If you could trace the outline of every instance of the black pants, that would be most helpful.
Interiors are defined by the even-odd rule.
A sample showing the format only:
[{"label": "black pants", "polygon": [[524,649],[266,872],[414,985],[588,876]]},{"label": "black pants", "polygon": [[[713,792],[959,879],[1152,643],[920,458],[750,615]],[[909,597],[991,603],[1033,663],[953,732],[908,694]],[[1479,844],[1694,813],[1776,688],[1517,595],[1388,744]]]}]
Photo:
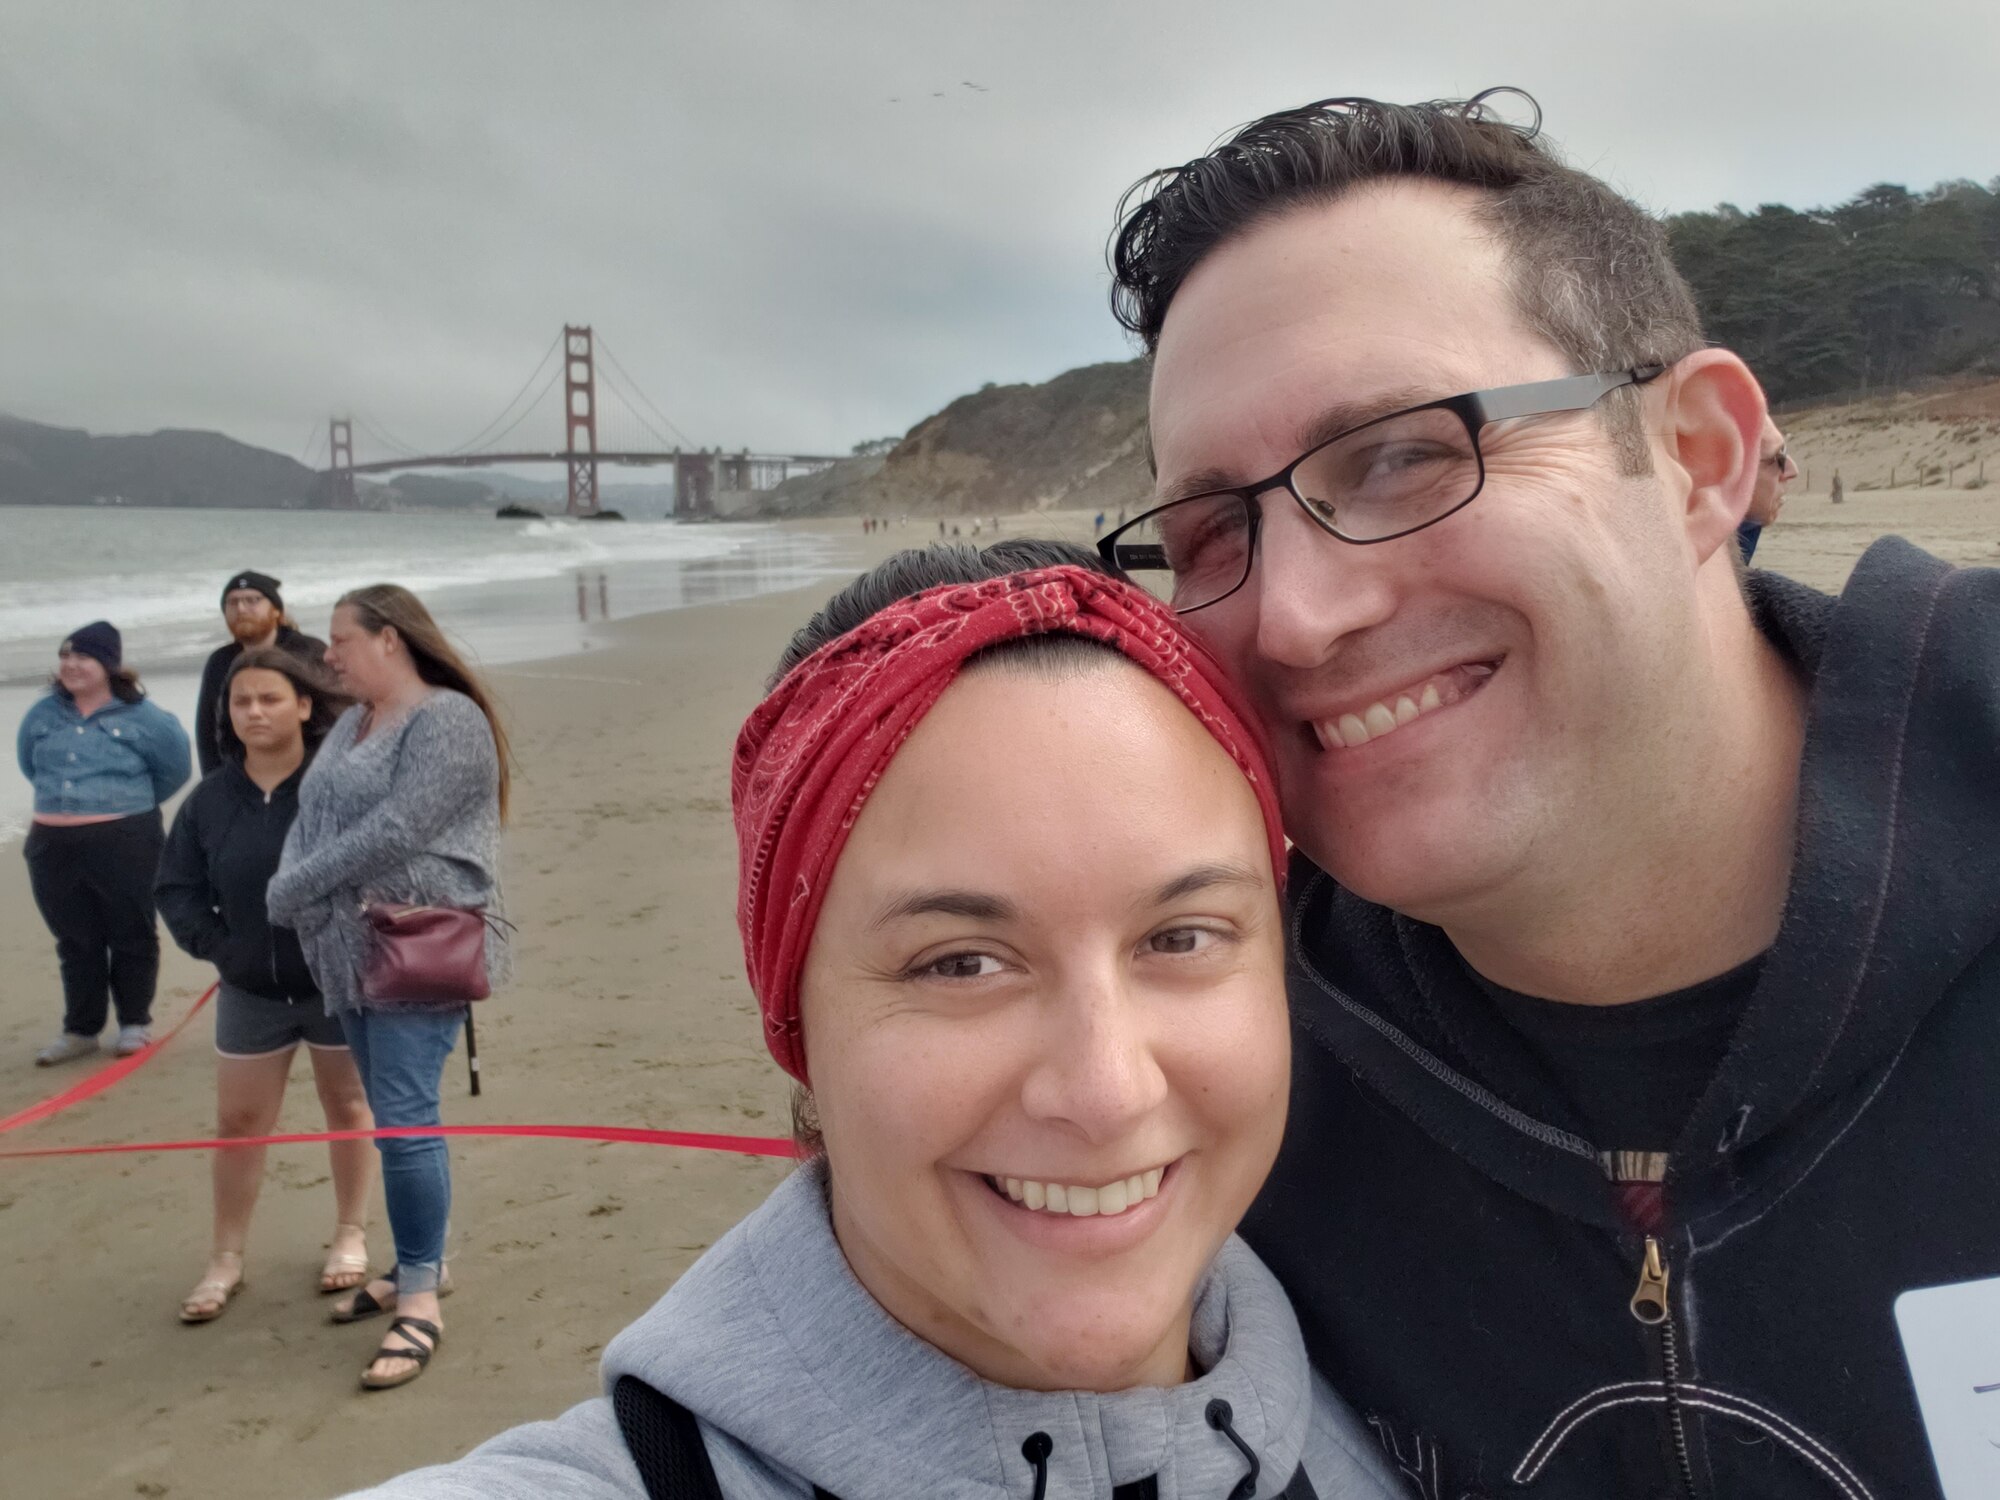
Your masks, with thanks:
[{"label": "black pants", "polygon": [[160,964],[152,888],[165,835],[162,814],[156,810],[107,822],[69,826],[32,825],[24,847],[34,899],[55,940],[65,996],[64,1032],[81,1036],[97,1037],[107,1021],[108,1000],[114,1002],[120,1026],[148,1025]]}]

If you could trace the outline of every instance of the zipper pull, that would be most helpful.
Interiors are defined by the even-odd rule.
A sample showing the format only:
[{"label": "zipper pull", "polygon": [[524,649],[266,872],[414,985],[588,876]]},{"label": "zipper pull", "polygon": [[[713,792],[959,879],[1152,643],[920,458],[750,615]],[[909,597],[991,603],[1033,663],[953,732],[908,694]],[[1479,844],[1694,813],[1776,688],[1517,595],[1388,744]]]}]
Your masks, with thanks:
[{"label": "zipper pull", "polygon": [[1656,1326],[1666,1322],[1670,1314],[1668,1298],[1669,1268],[1657,1238],[1649,1235],[1645,1240],[1645,1250],[1638,1283],[1629,1305],[1634,1319],[1649,1326]]}]

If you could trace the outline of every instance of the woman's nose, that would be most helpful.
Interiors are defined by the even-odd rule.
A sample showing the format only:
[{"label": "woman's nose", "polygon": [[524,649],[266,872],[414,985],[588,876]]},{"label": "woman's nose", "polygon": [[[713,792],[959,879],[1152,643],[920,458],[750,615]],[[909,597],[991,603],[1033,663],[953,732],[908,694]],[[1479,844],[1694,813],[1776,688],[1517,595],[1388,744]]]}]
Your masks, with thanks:
[{"label": "woman's nose", "polygon": [[1116,979],[1099,978],[1071,987],[1054,1002],[1057,1016],[1023,1088],[1023,1107],[1032,1118],[1067,1125],[1094,1144],[1114,1141],[1165,1100],[1168,1090],[1142,1000]]}]

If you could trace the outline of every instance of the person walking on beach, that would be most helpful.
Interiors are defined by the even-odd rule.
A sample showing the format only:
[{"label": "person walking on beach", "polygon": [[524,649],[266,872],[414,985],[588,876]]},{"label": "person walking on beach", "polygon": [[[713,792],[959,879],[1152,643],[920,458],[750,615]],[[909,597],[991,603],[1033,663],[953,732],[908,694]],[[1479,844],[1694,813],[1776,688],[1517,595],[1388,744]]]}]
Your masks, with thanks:
[{"label": "person walking on beach", "polygon": [[[328,1130],[368,1130],[373,1123],[341,1021],[328,1013],[293,931],[269,924],[265,895],[297,811],[298,789],[311,758],[345,704],[289,649],[265,645],[244,651],[224,679],[223,766],[197,786],[178,811],[162,854],[154,892],[160,915],[183,950],[216,966],[217,1137],[261,1137],[278,1122],[295,1051],[306,1045]],[[212,1153],[213,1239],[208,1270],[179,1306],[183,1323],[207,1322],[219,1317],[244,1280],[244,1249],[263,1174],[265,1147],[252,1146]],[[329,1142],[336,1215],[332,1243],[318,1282],[326,1294],[360,1285],[369,1267],[364,1229],[375,1154],[365,1140]]]},{"label": "person walking on beach", "polygon": [[1783,506],[1787,487],[1798,475],[1798,468],[1788,454],[1785,437],[1767,414],[1760,439],[1757,475],[1743,521],[1736,534],[1745,564],[1751,561],[1764,529],[1776,522]]},{"label": "person walking on beach", "polygon": [[[266,897],[271,921],[297,929],[308,966],[348,1039],[378,1127],[439,1124],[441,1072],[465,1017],[466,1003],[414,994],[371,998],[362,981],[374,945],[363,904],[384,901],[500,913],[499,838],[508,807],[509,749],[492,697],[415,595],[397,585],[377,584],[345,594],[334,609],[326,662],[355,703],[336,721],[300,785],[298,813]],[[386,1204],[396,1248],[394,1271],[356,1289],[335,1308],[334,1321],[353,1321],[393,1309],[398,1315],[361,1381],[369,1390],[396,1387],[419,1377],[438,1345],[451,1188],[446,1143],[433,1136],[378,1139]],[[509,967],[506,943],[490,922],[485,943],[489,982],[497,987]]]},{"label": "person walking on beach", "polygon": [[42,1067],[93,1054],[112,1005],[118,1018],[117,1056],[130,1056],[148,1044],[160,953],[151,890],[164,834],[160,806],[190,778],[188,735],[173,715],[147,699],[138,675],[123,665],[121,634],[109,621],[95,621],[74,632],[59,648],[57,672],[48,692],[30,707],[17,734],[17,764],[34,787],[33,820],[23,848],[36,905],[56,942],[65,1000],[62,1034],[35,1056]]},{"label": "person walking on beach", "polygon": [[278,579],[252,569],[233,574],[222,590],[221,609],[232,640],[214,650],[205,662],[197,695],[194,729],[195,751],[201,775],[206,776],[222,764],[221,741],[226,723],[222,686],[233,664],[245,650],[278,645],[317,666],[323,662],[325,643],[296,629],[284,607]]},{"label": "person walking on beach", "polygon": [[1295,858],[1290,875],[1295,1077],[1286,1148],[1244,1231],[1294,1297],[1315,1361],[1432,1496],[1923,1497],[1940,1493],[1930,1450],[1980,1440],[1961,1359],[1973,1329],[1991,1326],[2000,1260],[2000,1115],[1991,1106],[2000,1028],[2000,569],[1954,568],[1893,537],[1871,546],[1838,599],[1739,563],[1733,540],[1758,479],[1765,397],[1741,359],[1708,343],[1659,221],[1478,100],[1405,106],[1338,98],[1275,113],[1136,190],[1113,248],[1116,307],[1149,348],[1156,500],[1105,553],[1164,592],[1251,697],[1271,739]]}]

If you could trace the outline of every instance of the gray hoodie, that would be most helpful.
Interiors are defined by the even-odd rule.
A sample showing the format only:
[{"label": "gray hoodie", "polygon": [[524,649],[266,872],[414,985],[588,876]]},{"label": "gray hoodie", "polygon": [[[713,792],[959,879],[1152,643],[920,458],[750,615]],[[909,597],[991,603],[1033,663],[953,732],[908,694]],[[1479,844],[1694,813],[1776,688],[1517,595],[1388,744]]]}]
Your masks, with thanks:
[{"label": "gray hoodie", "polygon": [[[1203,1417],[1211,1398],[1228,1400],[1236,1433],[1260,1459],[1259,1497],[1276,1496],[1302,1463],[1320,1500],[1392,1500],[1405,1494],[1356,1416],[1310,1371],[1297,1323],[1283,1292],[1251,1250],[1232,1238],[1198,1292],[1190,1344],[1202,1377],[1185,1385],[1105,1394],[1026,1392],[989,1383],[896,1323],[854,1278],[832,1233],[822,1165],[801,1168],[694,1265],[651,1310],[612,1341],[602,1362],[606,1389],[629,1373],[676,1399],[697,1417],[725,1500],[810,1500],[814,1484],[845,1500],[975,1497],[979,1500],[1030,1500],[1035,1476],[1021,1445],[1035,1431],[1052,1439],[1045,1500],[1107,1500],[1115,1486],[1155,1476],[1158,1500],[1225,1500],[1249,1470],[1243,1455]],[[453,1464],[415,1471],[366,1494],[378,1500],[645,1500],[645,1492],[605,1396],[557,1418],[504,1432]]]}]

